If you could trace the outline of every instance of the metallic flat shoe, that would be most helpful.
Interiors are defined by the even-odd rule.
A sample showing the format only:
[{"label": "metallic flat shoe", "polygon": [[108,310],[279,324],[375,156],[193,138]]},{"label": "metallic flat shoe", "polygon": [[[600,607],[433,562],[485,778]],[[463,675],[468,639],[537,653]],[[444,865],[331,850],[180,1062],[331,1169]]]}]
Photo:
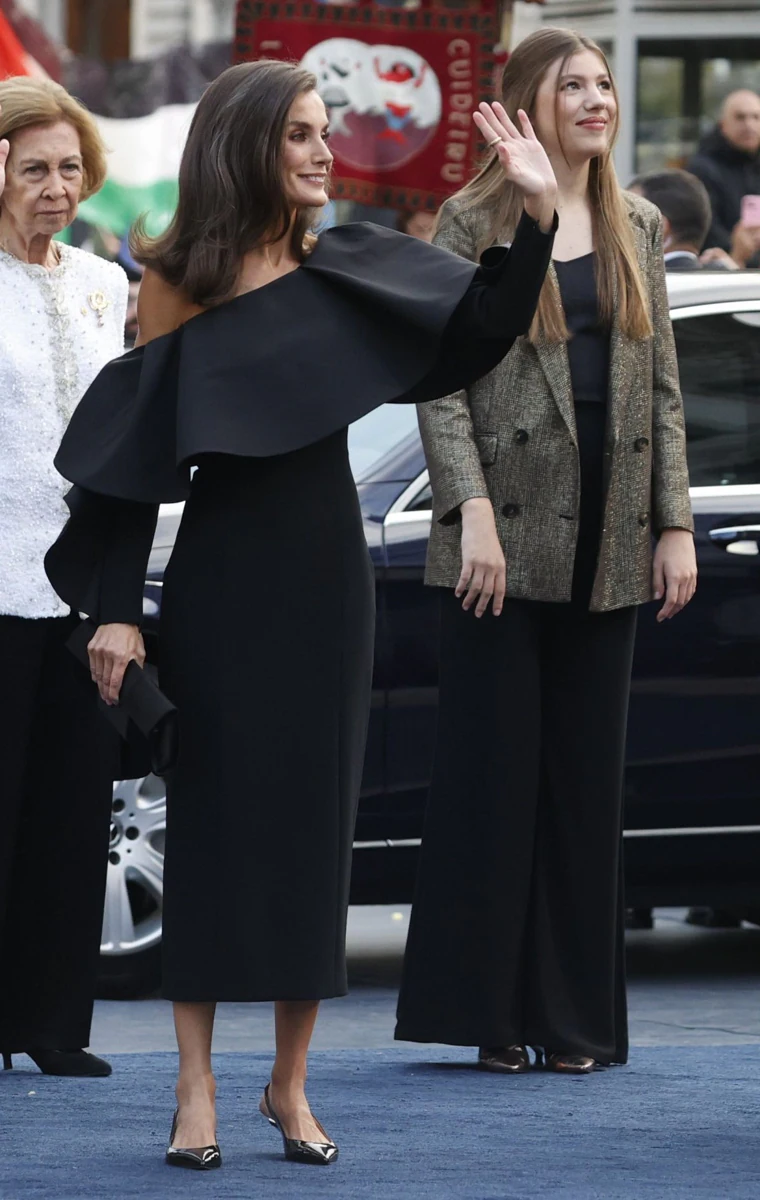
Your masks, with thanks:
[{"label": "metallic flat shoe", "polygon": [[217,1144],[204,1147],[190,1148],[173,1148],[173,1143],[178,1121],[178,1110],[175,1110],[172,1125],[169,1145],[166,1152],[165,1161],[167,1165],[194,1170],[205,1171],[220,1168],[222,1164],[220,1148]]},{"label": "metallic flat shoe", "polygon": [[479,1048],[478,1069],[492,1072],[510,1074],[523,1073],[529,1071],[531,1066],[527,1048],[521,1044],[504,1047]]},{"label": "metallic flat shoe", "polygon": [[[55,1050],[28,1048],[24,1052],[32,1059],[43,1074],[54,1076],[81,1077],[109,1077],[113,1070],[107,1061],[81,1049],[63,1050]],[[13,1069],[12,1054],[4,1051],[2,1056],[5,1071]]]},{"label": "metallic flat shoe", "polygon": [[[286,1160],[310,1165],[330,1165],[336,1161],[339,1155],[338,1147],[330,1140],[320,1143],[288,1138],[276,1113],[272,1106],[269,1095],[271,1085],[267,1084],[264,1090],[264,1106],[267,1112],[262,1111],[269,1123],[279,1131],[282,1137],[284,1148],[284,1153]],[[316,1124],[327,1140],[328,1136],[318,1120],[314,1118]]]},{"label": "metallic flat shoe", "polygon": [[593,1072],[597,1066],[596,1060],[591,1057],[556,1051],[543,1050],[533,1046],[536,1056],[536,1067],[557,1073],[578,1074],[588,1074]]}]

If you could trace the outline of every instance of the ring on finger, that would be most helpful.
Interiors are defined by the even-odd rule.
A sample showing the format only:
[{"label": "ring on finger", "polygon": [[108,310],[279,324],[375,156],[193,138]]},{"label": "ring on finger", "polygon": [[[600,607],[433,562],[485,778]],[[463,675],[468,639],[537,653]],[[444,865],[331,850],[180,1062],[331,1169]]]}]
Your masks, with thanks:
[{"label": "ring on finger", "polygon": [[498,144],[502,143],[504,141],[504,137],[498,136],[493,139],[487,143],[488,148],[491,148]]}]

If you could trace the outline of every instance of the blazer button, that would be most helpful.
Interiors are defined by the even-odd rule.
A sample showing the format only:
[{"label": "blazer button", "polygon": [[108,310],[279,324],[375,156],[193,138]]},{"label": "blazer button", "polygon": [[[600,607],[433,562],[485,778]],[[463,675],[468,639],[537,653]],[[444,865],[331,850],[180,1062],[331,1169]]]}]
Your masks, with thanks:
[{"label": "blazer button", "polygon": [[520,429],[516,431],[514,438],[515,443],[522,445],[526,444],[529,440],[529,434],[525,429]]},{"label": "blazer button", "polygon": [[649,445],[649,439],[643,436],[636,439],[634,443],[634,450],[637,452],[643,452]]},{"label": "blazer button", "polygon": [[646,528],[649,523],[649,518],[647,514],[641,514],[638,518],[638,523],[642,528]]},{"label": "blazer button", "polygon": [[502,513],[504,517],[511,518],[517,516],[520,510],[519,505],[512,503],[507,503],[502,508]]}]

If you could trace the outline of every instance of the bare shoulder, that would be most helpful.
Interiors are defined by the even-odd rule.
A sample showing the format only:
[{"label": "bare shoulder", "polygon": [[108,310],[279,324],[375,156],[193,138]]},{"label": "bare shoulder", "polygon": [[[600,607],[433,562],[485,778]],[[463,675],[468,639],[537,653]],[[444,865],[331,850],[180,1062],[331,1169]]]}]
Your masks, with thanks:
[{"label": "bare shoulder", "polygon": [[141,345],[163,335],[173,332],[192,317],[203,311],[201,307],[192,303],[186,295],[166,282],[156,271],[148,268],[144,273],[138,297],[138,316],[139,334],[136,345]]}]

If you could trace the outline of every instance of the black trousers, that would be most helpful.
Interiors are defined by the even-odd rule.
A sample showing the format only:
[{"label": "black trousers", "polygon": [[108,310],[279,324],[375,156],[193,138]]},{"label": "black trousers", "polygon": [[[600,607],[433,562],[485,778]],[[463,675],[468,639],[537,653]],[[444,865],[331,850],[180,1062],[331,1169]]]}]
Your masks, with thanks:
[{"label": "black trousers", "polygon": [[31,1046],[52,1049],[85,1047],[89,1042],[105,889],[115,746],[111,732],[95,706],[95,692],[89,675],[63,646],[77,618],[34,620],[0,615],[0,759],[4,773],[0,789],[0,1049],[17,1052]]},{"label": "black trousers", "polygon": [[602,1062],[627,1061],[621,844],[625,735],[636,618],[634,607],[597,615],[588,610],[598,548],[602,505],[603,409],[579,414],[584,492],[572,603],[560,604],[507,600],[502,616],[475,619],[448,590],[441,597],[442,632],[439,725],[434,769],[398,1011],[397,1039],[485,1046],[528,1044],[590,1055]]}]

